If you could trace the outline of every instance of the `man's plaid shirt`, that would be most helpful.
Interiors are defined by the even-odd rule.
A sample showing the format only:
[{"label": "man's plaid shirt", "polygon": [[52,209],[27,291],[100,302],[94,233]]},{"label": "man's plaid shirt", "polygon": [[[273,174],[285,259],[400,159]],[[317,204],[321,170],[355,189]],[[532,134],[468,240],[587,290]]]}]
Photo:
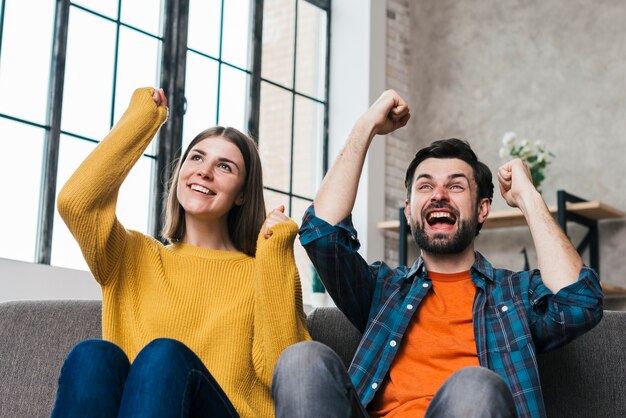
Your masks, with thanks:
[{"label": "man's plaid shirt", "polygon": [[[536,355],[561,346],[595,326],[602,317],[602,293],[596,272],[586,267],[582,268],[578,281],[553,294],[543,283],[538,270],[515,272],[495,268],[477,251],[476,259],[471,269],[471,276],[476,288],[473,310],[473,323],[479,363],[500,375],[509,385],[515,401],[519,417],[545,417],[545,410],[541,390]],[[358,329],[363,336],[349,370],[350,376],[363,404],[367,406],[385,378],[413,314],[432,286],[421,257],[409,270],[405,267],[391,268],[381,261],[370,265],[356,252],[360,246],[350,216],[334,226],[316,217],[312,205],[305,214],[300,232],[300,240],[329,293],[339,308]]]}]

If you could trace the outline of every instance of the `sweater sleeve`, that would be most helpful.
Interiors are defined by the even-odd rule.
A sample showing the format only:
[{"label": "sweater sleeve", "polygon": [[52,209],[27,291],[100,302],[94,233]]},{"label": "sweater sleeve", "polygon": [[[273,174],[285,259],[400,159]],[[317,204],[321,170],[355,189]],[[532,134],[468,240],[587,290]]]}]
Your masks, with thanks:
[{"label": "sweater sleeve", "polygon": [[127,233],[116,217],[116,205],[120,187],[134,165],[141,156],[160,127],[167,120],[168,110],[165,106],[157,106],[152,98],[153,88],[142,88],[136,90],[133,94],[128,108],[110,132],[83,162],[60,191],[57,204],[60,215],[77,241],[88,265],[96,280],[103,285],[114,277],[114,272],[125,249]]},{"label": "sweater sleeve", "polygon": [[270,385],[275,364],[283,350],[290,345],[302,341],[311,339],[306,326],[306,320],[303,307],[301,284],[295,261],[293,245],[298,226],[292,220],[272,226],[270,230],[272,234],[267,240],[261,232],[258,237],[256,259],[256,277],[254,323],[253,358],[256,372],[264,384]]}]

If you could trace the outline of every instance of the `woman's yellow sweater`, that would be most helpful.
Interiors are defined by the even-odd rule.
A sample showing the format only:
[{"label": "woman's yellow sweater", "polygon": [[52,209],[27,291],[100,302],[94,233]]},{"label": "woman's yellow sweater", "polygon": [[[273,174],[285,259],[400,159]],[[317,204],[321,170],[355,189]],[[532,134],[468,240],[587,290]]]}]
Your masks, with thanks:
[{"label": "woman's yellow sweater", "polygon": [[269,240],[259,234],[256,257],[237,252],[211,250],[179,243],[167,246],[144,234],[125,229],[115,216],[116,202],[121,184],[167,117],[167,107],[156,105],[152,98],[153,88],[135,90],[128,109],[112,130],[76,171],[59,194],[58,203],[59,212],[78,242],[92,273],[101,286],[103,294],[103,338],[120,346],[132,361],[143,347],[155,338],[167,337],[183,342],[197,354],[221,386],[242,417],[272,417],[274,413],[269,389],[274,366],[282,350],[291,344],[310,338],[305,324],[300,283],[293,254],[293,242],[298,227],[292,221],[275,225]]}]

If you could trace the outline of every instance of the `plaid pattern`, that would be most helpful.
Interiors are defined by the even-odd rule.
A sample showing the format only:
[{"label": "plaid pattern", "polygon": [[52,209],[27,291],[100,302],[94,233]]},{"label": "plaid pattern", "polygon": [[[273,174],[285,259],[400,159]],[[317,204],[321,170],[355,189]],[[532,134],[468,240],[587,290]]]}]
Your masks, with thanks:
[{"label": "plaid pattern", "polygon": [[[478,251],[470,273],[477,290],[473,306],[473,325],[480,365],[495,371],[508,383],[515,401],[519,417],[546,417],[541,390],[536,355],[561,346],[592,328],[602,317],[602,294],[597,274],[586,266],[582,268],[578,281],[553,294],[543,283],[538,270],[516,272],[494,268]],[[333,226],[316,217],[312,205],[305,214],[300,232],[300,239],[329,293],[339,308],[361,332],[363,336],[349,370],[350,375],[363,404],[367,406],[385,378],[413,314],[432,286],[421,257],[409,270],[405,267],[391,268],[381,261],[368,265],[357,252],[360,246],[350,216]]]}]

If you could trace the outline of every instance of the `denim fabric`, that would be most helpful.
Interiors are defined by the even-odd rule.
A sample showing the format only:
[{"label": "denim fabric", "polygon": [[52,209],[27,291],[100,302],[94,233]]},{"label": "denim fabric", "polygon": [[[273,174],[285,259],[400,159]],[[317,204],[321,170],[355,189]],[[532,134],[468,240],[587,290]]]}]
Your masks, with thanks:
[{"label": "denim fabric", "polygon": [[102,340],[88,340],[77,345],[69,354],[62,368],[56,401],[51,418],[76,417],[105,418],[116,417],[235,417],[239,416],[219,385],[196,355],[182,343],[169,339],[157,339],[148,344],[138,355],[131,365],[123,351],[113,343]]},{"label": "denim fabric", "polygon": [[[301,342],[287,348],[282,354],[275,368],[272,386],[276,414],[276,418],[368,418],[369,414],[362,405],[350,378],[341,360],[333,350],[318,342]],[[516,418],[516,407],[511,393],[505,381],[493,371],[482,367],[467,367],[456,372],[448,378],[434,396],[426,413],[426,418]]]},{"label": "denim fabric", "polygon": [[275,404],[276,418],[344,418],[348,417],[365,418],[370,417],[361,404],[355,389],[342,361],[332,349],[325,345],[315,341],[298,343],[289,347],[283,351],[274,370],[274,375],[272,381],[272,393]]},{"label": "denim fabric", "polygon": [[512,418],[517,416],[515,403],[512,395],[506,383],[498,374],[484,367],[467,367],[457,371],[448,378],[436,393],[429,405],[425,417],[430,418]]}]

